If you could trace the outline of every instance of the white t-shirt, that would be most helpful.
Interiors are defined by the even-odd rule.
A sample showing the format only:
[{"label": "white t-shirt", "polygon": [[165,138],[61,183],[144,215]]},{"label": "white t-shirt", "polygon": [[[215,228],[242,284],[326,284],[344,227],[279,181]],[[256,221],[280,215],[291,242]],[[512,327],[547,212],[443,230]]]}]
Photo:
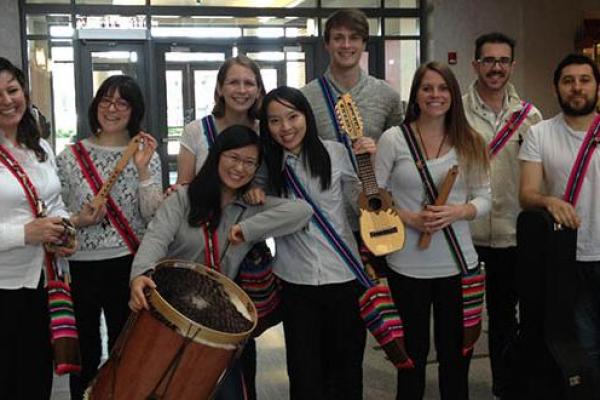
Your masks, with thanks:
[{"label": "white t-shirt", "polygon": [[[199,171],[207,157],[210,148],[203,125],[202,120],[195,120],[185,126],[179,143],[192,153],[196,157],[195,170],[195,174]],[[214,121],[214,118],[211,114],[209,117]],[[214,133],[218,135],[218,132]]]},{"label": "white t-shirt", "polygon": [[[391,193],[397,207],[415,212],[422,210],[425,193],[423,184],[404,136],[399,127],[392,127],[383,133],[378,143],[375,167],[377,181],[380,187],[386,187]],[[418,242],[421,232],[405,224],[405,243],[403,249],[386,256],[388,264],[392,270],[407,276],[424,279],[445,277],[457,275],[460,271],[442,231],[433,234],[431,244],[427,250],[418,249]],[[474,179],[460,170],[457,179],[451,190],[447,204],[461,204],[470,203],[477,209],[477,218],[489,213],[491,205],[491,192],[489,179]],[[478,258],[473,245],[468,220],[458,220],[452,224],[469,269],[477,267]],[[457,154],[454,148],[447,153],[438,158],[427,161],[427,166],[433,179],[439,187],[451,167],[459,164]]]},{"label": "white t-shirt", "polygon": [[[551,119],[539,123],[531,127],[518,155],[520,160],[542,163],[544,180],[548,194],[562,199],[570,173],[586,132],[582,131],[575,131],[566,124],[562,113]],[[600,194],[600,152],[596,151],[593,155],[586,175],[584,179],[578,201],[576,205],[576,211],[582,222],[578,232],[576,257],[578,261],[600,261],[600,200],[597,195]]]}]

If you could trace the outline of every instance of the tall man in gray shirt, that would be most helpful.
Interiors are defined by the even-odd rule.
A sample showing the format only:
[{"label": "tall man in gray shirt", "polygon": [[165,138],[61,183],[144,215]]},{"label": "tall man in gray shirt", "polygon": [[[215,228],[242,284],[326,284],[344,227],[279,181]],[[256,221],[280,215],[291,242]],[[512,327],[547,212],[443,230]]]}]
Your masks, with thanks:
[{"label": "tall man in gray shirt", "polygon": [[333,140],[338,140],[338,133],[324,92],[323,85],[329,90],[334,103],[341,94],[350,93],[358,108],[364,122],[364,135],[377,140],[386,129],[392,126],[399,125],[402,121],[402,109],[399,94],[386,82],[369,75],[360,68],[360,61],[369,36],[369,28],[367,19],[364,13],[355,9],[336,11],[327,20],[324,33],[325,47],[331,59],[328,68],[323,76],[313,80],[301,89],[309,101],[315,115],[319,135],[324,139]]}]

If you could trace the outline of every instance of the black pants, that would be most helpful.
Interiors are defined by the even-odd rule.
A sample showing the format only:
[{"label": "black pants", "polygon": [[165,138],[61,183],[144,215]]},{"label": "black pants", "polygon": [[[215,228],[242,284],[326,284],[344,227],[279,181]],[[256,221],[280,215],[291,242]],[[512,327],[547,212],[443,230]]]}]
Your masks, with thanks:
[{"label": "black pants", "polygon": [[460,275],[445,278],[425,279],[411,278],[388,270],[388,281],[392,294],[404,324],[406,348],[416,367],[410,370],[399,370],[397,377],[397,400],[420,400],[424,397],[426,365],[430,342],[430,322],[431,308],[433,304],[434,340],[437,354],[440,397],[443,400],[465,400],[469,398],[468,387],[468,372],[470,357],[463,357],[462,352],[463,333],[462,316],[462,292]]},{"label": "black pants", "polygon": [[287,366],[290,385],[290,400],[331,400],[335,399],[356,400],[363,399],[362,366],[366,337],[365,327],[359,313],[358,300],[360,288],[356,281],[346,283],[317,286],[291,284],[284,281],[282,296],[284,311],[283,323],[286,345]]},{"label": "black pants", "polygon": [[486,301],[489,324],[488,342],[492,376],[492,391],[495,396],[506,396],[514,390],[511,380],[511,372],[510,357],[508,357],[509,348],[515,341],[518,329],[517,312],[517,305],[518,301],[516,273],[517,259],[517,247],[503,248],[478,247],[475,248],[479,256],[479,260],[485,262],[486,274]]},{"label": "black pants", "polygon": [[0,320],[2,321],[0,331],[0,399],[50,399],[52,383],[52,351],[50,341],[47,295],[41,281],[36,289],[0,289]]},{"label": "black pants", "polygon": [[82,368],[81,375],[70,374],[70,380],[71,400],[78,400],[82,398],[83,393],[96,373],[101,359],[100,314],[104,311],[108,333],[109,352],[113,346],[129,315],[128,301],[130,293],[129,286],[129,280],[133,256],[129,255],[119,258],[96,261],[70,261],[70,268],[72,279],[71,286],[79,337],[82,361]]}]

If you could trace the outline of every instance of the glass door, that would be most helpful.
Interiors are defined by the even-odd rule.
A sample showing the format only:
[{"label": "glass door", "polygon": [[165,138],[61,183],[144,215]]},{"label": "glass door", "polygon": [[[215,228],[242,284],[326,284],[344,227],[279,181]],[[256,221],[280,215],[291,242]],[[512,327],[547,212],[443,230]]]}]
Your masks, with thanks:
[{"label": "glass door", "polygon": [[[143,43],[102,42],[79,40],[79,61],[80,68],[75,71],[79,89],[76,94],[78,115],[78,139],[89,136],[89,127],[87,115],[88,109],[97,90],[104,80],[111,76],[124,74],[132,76],[140,86],[146,100],[146,109],[148,109],[145,68],[145,55]],[[147,111],[142,125],[148,129],[148,113]]]},{"label": "glass door", "polygon": [[203,117],[211,112],[214,104],[214,92],[218,70],[221,65],[232,54],[232,47],[225,45],[221,46],[173,45],[160,45],[157,51],[157,62],[158,86],[159,92],[164,88],[164,103],[158,106],[160,131],[165,133],[160,139],[161,147],[160,151],[163,158],[163,169],[166,180],[171,184],[175,182],[177,168],[176,164],[179,151],[180,139],[184,125],[192,121]]}]

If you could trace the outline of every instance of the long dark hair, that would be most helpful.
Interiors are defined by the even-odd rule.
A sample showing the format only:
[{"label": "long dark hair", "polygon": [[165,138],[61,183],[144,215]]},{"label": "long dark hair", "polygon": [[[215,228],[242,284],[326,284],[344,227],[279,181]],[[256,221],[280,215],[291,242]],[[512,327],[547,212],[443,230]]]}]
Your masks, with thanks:
[{"label": "long dark hair", "polygon": [[[188,189],[188,196],[190,203],[190,210],[188,218],[188,222],[190,226],[199,226],[205,223],[209,225],[210,229],[214,231],[219,224],[221,216],[221,190],[222,182],[218,172],[220,157],[224,151],[240,148],[251,145],[256,145],[259,151],[259,158],[256,162],[260,163],[261,155],[258,135],[251,128],[241,125],[234,125],[225,129],[217,136],[213,145],[210,149],[208,156],[200,170],[191,182]],[[248,189],[252,181],[237,190],[238,193],[243,193]]]},{"label": "long dark hair", "polygon": [[131,108],[131,112],[127,127],[128,132],[130,137],[133,137],[139,133],[141,124],[145,111],[145,105],[141,89],[137,83],[132,77],[125,75],[116,75],[108,78],[101,84],[88,110],[88,116],[91,132],[95,135],[100,132],[101,128],[98,118],[98,109],[100,101],[105,97],[113,95],[115,91],[118,91],[121,98],[129,103]]},{"label": "long dark hair", "polygon": [[286,106],[290,106],[304,115],[306,122],[306,133],[303,140],[302,155],[303,161],[310,171],[311,176],[320,179],[321,190],[327,190],[331,184],[331,160],[325,146],[318,137],[315,117],[308,101],[304,95],[297,89],[286,86],[281,86],[271,91],[265,96],[260,116],[260,134],[265,160],[268,169],[270,187],[279,195],[287,195],[287,187],[284,182],[282,170],[283,154],[284,148],[274,141],[269,131],[267,110],[270,103],[277,102]]},{"label": "long dark hair", "polygon": [[17,127],[17,133],[16,137],[17,143],[23,145],[34,152],[38,161],[43,162],[47,159],[47,155],[40,143],[41,133],[35,118],[30,109],[31,103],[27,84],[24,73],[6,58],[0,57],[0,73],[5,72],[11,75],[16,79],[24,94],[26,102],[25,111]]},{"label": "long dark hair", "polygon": [[219,88],[222,88],[225,82],[229,69],[234,65],[239,65],[251,70],[255,76],[258,92],[257,98],[251,107],[248,109],[247,114],[249,120],[253,121],[258,117],[258,113],[261,106],[261,102],[266,93],[260,70],[260,68],[256,62],[244,55],[239,55],[228,59],[220,66],[217,76],[217,84],[214,91],[214,100],[215,104],[211,113],[216,117],[221,118],[225,116],[225,102],[224,97],[219,94]]},{"label": "long dark hair", "polygon": [[420,111],[416,98],[424,76],[427,71],[433,71],[441,75],[447,85],[451,95],[451,105],[445,116],[445,129],[451,144],[456,150],[460,162],[466,170],[476,172],[474,176],[482,176],[489,168],[489,161],[488,152],[483,138],[471,128],[466,118],[459,85],[454,75],[448,66],[438,62],[433,61],[421,65],[415,73],[411,87],[406,115],[404,121],[407,125],[419,119]]}]

